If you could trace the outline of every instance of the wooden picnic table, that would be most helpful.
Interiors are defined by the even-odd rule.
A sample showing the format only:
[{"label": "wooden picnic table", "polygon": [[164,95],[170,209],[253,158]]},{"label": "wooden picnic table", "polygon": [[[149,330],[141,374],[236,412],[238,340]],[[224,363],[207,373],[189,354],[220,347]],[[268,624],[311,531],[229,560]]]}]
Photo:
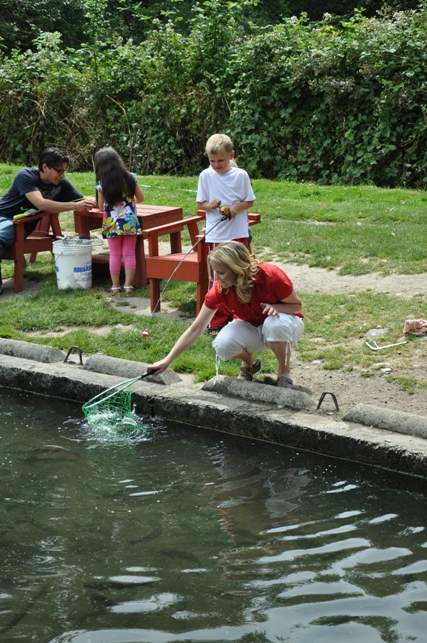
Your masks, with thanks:
[{"label": "wooden picnic table", "polygon": [[[137,204],[137,215],[143,231],[162,225],[177,222],[183,220],[183,213],[182,208],[171,206],[159,206],[153,205]],[[74,211],[74,224],[76,233],[86,235],[90,235],[91,230],[101,229],[103,216],[103,212],[95,208],[87,212]],[[136,268],[134,280],[135,287],[139,288],[147,284],[147,280],[145,254],[143,234],[137,235],[136,250]],[[180,233],[174,233],[170,235],[171,247],[171,251],[177,253],[182,251]],[[109,264],[109,251],[106,251],[92,255],[92,264]]]}]

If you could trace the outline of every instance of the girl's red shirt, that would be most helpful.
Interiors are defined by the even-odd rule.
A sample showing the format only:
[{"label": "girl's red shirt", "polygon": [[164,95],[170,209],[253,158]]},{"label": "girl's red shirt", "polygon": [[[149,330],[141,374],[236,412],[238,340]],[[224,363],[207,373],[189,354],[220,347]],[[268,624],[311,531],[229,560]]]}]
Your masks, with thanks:
[{"label": "girl's red shirt", "polygon": [[[262,263],[252,287],[251,299],[249,303],[238,301],[235,286],[222,290],[217,280],[214,285],[207,293],[204,300],[205,305],[211,309],[220,309],[235,318],[250,322],[254,326],[262,325],[266,317],[260,303],[277,304],[288,297],[294,291],[292,282],[283,270],[273,264]],[[294,314],[302,318],[303,314],[299,312]]]}]

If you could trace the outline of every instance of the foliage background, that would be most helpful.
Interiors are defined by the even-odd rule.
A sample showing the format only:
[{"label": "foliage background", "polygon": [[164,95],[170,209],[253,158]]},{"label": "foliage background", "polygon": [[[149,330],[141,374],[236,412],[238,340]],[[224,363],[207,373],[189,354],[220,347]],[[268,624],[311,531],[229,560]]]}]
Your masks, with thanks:
[{"label": "foliage background", "polygon": [[[258,4],[255,0],[149,3],[113,2],[109,0],[70,0],[59,4],[45,24],[53,30],[41,32],[33,21],[31,48],[25,48],[15,32],[16,47],[10,41],[14,29],[2,26],[3,52],[0,56],[0,161],[33,165],[41,148],[54,143],[70,152],[74,170],[90,170],[94,151],[104,145],[112,145],[121,153],[129,167],[141,174],[197,175],[205,164],[204,147],[207,138],[216,131],[224,131],[233,137],[239,165],[246,167],[252,177],[333,184],[367,184],[423,188],[426,180],[427,118],[427,49],[426,32],[427,4],[394,3],[379,10],[378,2],[366,3],[366,13],[343,2],[317,3],[312,20],[306,12],[293,17],[293,6],[304,7],[304,3],[280,2]],[[19,1],[11,24],[18,29],[27,1]],[[46,12],[44,0],[33,1],[30,16]],[[9,0],[0,0],[6,18]],[[318,12],[331,6],[335,14]]]}]

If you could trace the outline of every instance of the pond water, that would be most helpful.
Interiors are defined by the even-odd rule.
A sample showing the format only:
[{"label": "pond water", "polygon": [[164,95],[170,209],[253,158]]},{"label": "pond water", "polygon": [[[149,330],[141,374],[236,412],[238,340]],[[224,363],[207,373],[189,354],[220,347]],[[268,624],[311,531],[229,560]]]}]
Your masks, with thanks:
[{"label": "pond water", "polygon": [[316,643],[426,641],[427,607],[427,499],[418,486],[415,491],[404,477],[273,445],[183,426],[150,421],[130,436],[93,431],[87,424],[78,405],[0,388],[0,556],[0,641],[49,643],[290,642]]}]

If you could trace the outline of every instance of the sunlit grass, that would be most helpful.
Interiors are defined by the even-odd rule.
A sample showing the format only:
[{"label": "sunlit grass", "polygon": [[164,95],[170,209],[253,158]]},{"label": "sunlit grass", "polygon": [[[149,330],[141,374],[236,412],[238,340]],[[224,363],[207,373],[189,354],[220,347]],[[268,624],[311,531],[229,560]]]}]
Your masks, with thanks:
[{"label": "sunlit grass", "polygon": [[[319,186],[315,184],[255,179],[252,184],[257,198],[252,211],[262,213],[262,224],[252,228],[254,252],[268,260],[275,258],[325,269],[338,269],[341,274],[360,275],[375,271],[384,274],[413,274],[427,271],[427,194],[420,190],[386,189],[369,186]],[[148,204],[182,206],[184,216],[193,216],[196,212],[197,177],[140,176],[139,181]],[[95,195],[95,178],[92,172],[71,173],[67,176],[82,193],[89,195]],[[0,163],[0,196],[7,190],[15,173],[20,168]],[[64,230],[74,231],[72,213],[60,215]]]},{"label": "sunlit grass", "polygon": [[391,383],[395,382],[399,383],[400,387],[404,390],[411,395],[415,393],[416,389],[418,383],[416,379],[408,377],[400,377],[386,376],[386,380]]},{"label": "sunlit grass", "polygon": [[[271,261],[283,261],[338,270],[343,274],[359,275],[375,271],[384,274],[414,274],[427,271],[427,195],[422,191],[388,190],[371,187],[322,186],[263,180],[254,180],[253,187],[258,199],[252,210],[261,212],[262,224],[252,228],[253,236],[252,248],[258,256]],[[131,297],[121,300],[118,307],[109,303],[109,276],[94,275],[92,290],[58,291],[52,256],[43,252],[34,264],[28,264],[25,273],[27,278],[37,280],[40,284],[36,294],[1,301],[0,336],[52,345],[65,350],[76,344],[87,354],[99,353],[150,363],[164,356],[195,315],[196,284],[171,281],[161,297],[182,312],[182,319],[170,321],[156,315],[141,316],[134,313]],[[416,318],[425,317],[427,305],[426,295],[421,293],[408,300],[389,295],[369,292],[335,295],[299,293],[304,302],[305,332],[299,344],[297,359],[306,363],[316,361],[326,370],[357,371],[367,380],[393,360],[393,380],[410,393],[418,381],[403,369],[411,367],[406,357],[416,350],[417,361],[424,364],[427,359],[427,343],[410,337],[409,344],[394,349],[392,354],[372,351],[365,344],[370,329],[383,329],[381,344],[401,342],[405,318],[411,315]],[[185,216],[195,215],[197,177],[139,177],[146,203],[181,206]],[[210,337],[203,335],[197,343],[174,362],[174,371],[193,373],[200,382],[215,375],[215,357]],[[76,173],[68,176],[84,194],[94,195],[94,173]],[[262,378],[273,381],[277,363],[271,352],[263,353]],[[5,192],[18,168],[0,164],[0,195]],[[73,214],[61,214],[61,223],[66,234],[74,233]],[[220,364],[221,375],[237,375],[239,365],[233,361]],[[3,261],[3,277],[12,277],[13,262]],[[147,287],[136,292],[135,296],[150,297]],[[142,338],[142,330],[149,330],[149,338]],[[420,376],[417,386],[427,387]]]}]

